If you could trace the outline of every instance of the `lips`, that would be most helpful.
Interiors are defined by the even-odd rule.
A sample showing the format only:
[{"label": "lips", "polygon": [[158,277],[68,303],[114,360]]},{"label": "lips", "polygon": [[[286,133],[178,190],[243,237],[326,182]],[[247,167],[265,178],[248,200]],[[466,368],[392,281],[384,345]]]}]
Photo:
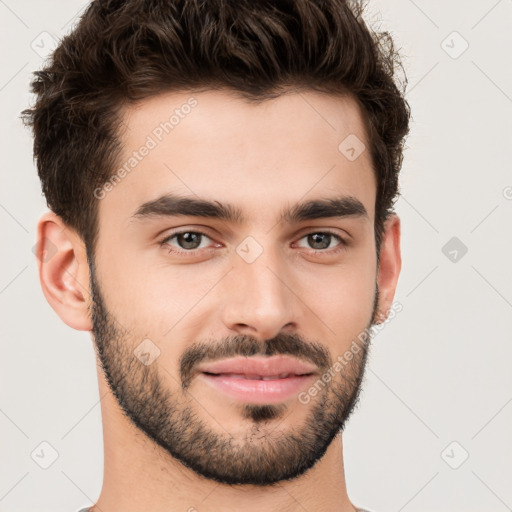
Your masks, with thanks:
[{"label": "lips", "polygon": [[277,375],[267,376],[263,376],[255,374],[251,374],[227,373],[216,374],[209,372],[202,372],[211,375],[222,375],[226,377],[233,378],[245,379],[254,380],[274,380],[292,377],[297,376],[297,374],[291,373],[284,373]]},{"label": "lips", "polygon": [[317,370],[316,366],[289,356],[274,356],[268,357],[253,356],[249,357],[239,357],[227,359],[215,362],[205,363],[198,367],[198,372],[213,375],[222,375],[237,379],[260,380],[274,380],[292,377],[308,375],[313,374]]},{"label": "lips", "polygon": [[197,371],[198,381],[206,385],[220,394],[244,403],[261,404],[275,404],[295,400],[299,392],[308,386],[315,377],[317,367],[290,356],[252,357],[239,357],[215,362],[205,363],[199,366]]}]

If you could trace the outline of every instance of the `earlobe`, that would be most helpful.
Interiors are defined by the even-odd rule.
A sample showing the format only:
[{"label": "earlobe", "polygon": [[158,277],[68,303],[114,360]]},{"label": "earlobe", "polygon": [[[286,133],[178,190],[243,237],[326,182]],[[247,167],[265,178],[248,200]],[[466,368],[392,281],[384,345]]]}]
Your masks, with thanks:
[{"label": "earlobe", "polygon": [[376,316],[378,323],[382,323],[387,319],[393,300],[401,268],[400,233],[400,218],[395,214],[391,214],[385,222],[385,228],[382,239],[380,251],[380,261],[378,273],[379,299],[379,303],[378,312]]},{"label": "earlobe", "polygon": [[44,294],[49,304],[66,324],[75,329],[88,331],[93,330],[88,307],[90,303],[89,276],[89,271],[84,244],[76,232],[67,226],[62,219],[52,212],[47,212],[39,220],[37,230],[37,238],[36,255],[41,286]]}]

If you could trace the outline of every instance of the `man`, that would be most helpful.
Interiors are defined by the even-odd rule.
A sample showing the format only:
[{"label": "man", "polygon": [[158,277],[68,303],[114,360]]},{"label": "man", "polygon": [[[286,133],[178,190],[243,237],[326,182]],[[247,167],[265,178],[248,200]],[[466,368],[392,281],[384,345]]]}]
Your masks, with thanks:
[{"label": "man", "polygon": [[361,7],[341,0],[280,2],[213,0],[93,1],[72,33],[64,37],[49,62],[32,83],[37,103],[23,113],[35,136],[34,151],[49,210],[38,223],[39,256],[52,249],[53,256],[39,259],[40,280],[45,297],[67,326],[91,332],[96,352],[104,431],[104,484],[92,511],[357,511],[346,491],[341,433],[357,402],[366,363],[372,326],[385,320],[391,307],[400,270],[400,222],[393,209],[410,111],[392,75],[396,57],[389,36],[371,33],[361,18]]}]

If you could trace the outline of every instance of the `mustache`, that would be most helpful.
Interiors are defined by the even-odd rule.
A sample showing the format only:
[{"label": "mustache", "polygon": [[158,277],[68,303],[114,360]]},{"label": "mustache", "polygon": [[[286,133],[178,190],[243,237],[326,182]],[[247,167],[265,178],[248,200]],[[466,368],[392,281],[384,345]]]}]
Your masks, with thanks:
[{"label": "mustache", "polygon": [[196,369],[199,364],[206,361],[210,362],[238,356],[248,357],[259,356],[289,355],[314,364],[322,370],[328,369],[332,364],[331,356],[325,347],[317,342],[308,342],[301,336],[297,334],[288,334],[282,333],[271,339],[263,341],[244,335],[234,335],[220,342],[215,341],[210,343],[197,342],[189,346],[180,359],[180,375],[183,389],[187,388],[190,384]]}]

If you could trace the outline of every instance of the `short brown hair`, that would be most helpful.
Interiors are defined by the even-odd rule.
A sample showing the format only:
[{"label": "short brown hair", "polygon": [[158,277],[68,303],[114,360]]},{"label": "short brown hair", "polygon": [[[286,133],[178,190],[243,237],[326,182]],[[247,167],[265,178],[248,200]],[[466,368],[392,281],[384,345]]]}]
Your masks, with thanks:
[{"label": "short brown hair", "polygon": [[31,85],[37,99],[33,107],[22,112],[24,123],[32,127],[34,135],[34,155],[48,207],[79,233],[92,255],[97,237],[97,200],[92,191],[107,181],[114,172],[122,148],[118,136],[122,108],[133,102],[167,91],[202,90],[227,88],[252,101],[262,101],[277,96],[286,90],[307,89],[336,94],[350,94],[362,108],[377,182],[375,225],[376,246],[379,253],[384,221],[392,211],[398,192],[398,175],[402,164],[404,139],[408,132],[410,109],[404,97],[406,78],[400,84],[395,76],[396,66],[402,68],[391,38],[387,32],[374,33],[362,19],[363,5],[357,1],[328,0],[95,0],[88,7],[71,33],[63,38],[44,68],[36,73]]}]

